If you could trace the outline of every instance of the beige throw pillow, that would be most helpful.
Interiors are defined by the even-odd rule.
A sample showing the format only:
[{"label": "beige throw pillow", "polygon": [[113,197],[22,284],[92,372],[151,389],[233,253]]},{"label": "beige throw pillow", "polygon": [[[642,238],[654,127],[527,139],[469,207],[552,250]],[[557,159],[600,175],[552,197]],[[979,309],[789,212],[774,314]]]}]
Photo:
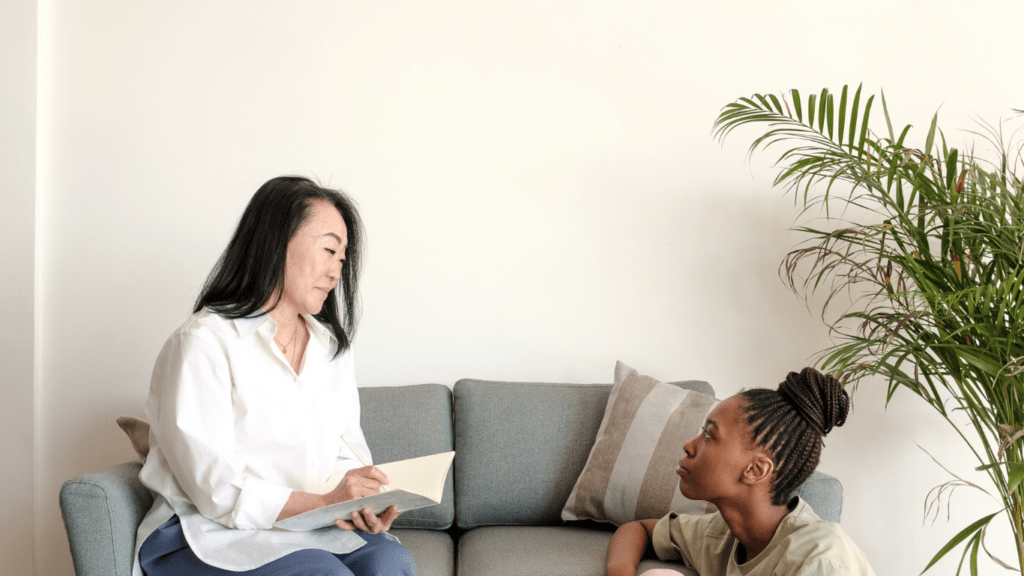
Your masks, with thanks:
[{"label": "beige throw pillow", "polygon": [[150,425],[144,420],[135,417],[127,416],[123,416],[116,419],[117,424],[128,436],[134,449],[139,456],[141,464],[145,464],[150,447],[149,442],[149,437]]},{"label": "beige throw pillow", "polygon": [[703,514],[715,509],[705,501],[691,501],[680,493],[675,470],[684,453],[683,445],[696,436],[709,412],[719,401],[708,395],[660,382],[618,362],[616,366],[615,381],[599,431],[587,462],[561,514],[562,520],[592,520],[620,525],[629,521],[662,517],[670,511],[689,514]]}]

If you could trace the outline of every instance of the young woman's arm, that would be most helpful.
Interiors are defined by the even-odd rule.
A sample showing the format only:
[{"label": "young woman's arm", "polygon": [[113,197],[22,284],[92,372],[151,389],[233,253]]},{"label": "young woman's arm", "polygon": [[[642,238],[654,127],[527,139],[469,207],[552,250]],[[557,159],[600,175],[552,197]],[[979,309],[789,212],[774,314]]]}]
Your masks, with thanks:
[{"label": "young woman's arm", "polygon": [[619,527],[615,533],[609,545],[607,565],[607,576],[636,576],[636,569],[650,542],[657,520],[651,519],[626,523]]}]

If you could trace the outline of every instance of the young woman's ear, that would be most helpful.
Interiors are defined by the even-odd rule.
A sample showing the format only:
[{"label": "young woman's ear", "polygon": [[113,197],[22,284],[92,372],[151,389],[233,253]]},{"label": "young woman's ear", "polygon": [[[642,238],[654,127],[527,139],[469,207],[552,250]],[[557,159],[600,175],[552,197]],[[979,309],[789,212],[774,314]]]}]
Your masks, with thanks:
[{"label": "young woman's ear", "polygon": [[774,471],[774,462],[766,455],[762,453],[757,453],[743,474],[742,479],[744,483],[752,485],[763,482],[771,483],[772,478]]}]

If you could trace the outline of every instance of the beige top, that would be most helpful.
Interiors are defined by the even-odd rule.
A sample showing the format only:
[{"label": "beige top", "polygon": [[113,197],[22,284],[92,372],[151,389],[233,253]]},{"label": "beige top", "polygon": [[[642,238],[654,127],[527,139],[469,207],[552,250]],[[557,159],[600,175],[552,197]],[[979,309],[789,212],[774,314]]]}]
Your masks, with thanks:
[{"label": "beige top", "polygon": [[826,574],[837,576],[875,576],[862,552],[842,530],[838,524],[821,520],[806,502],[796,497],[790,503],[790,512],[785,516],[766,549],[752,559],[742,564],[737,563],[737,548],[739,543],[731,533],[720,513],[696,516],[671,513],[657,522],[653,535],[654,548],[660,560],[682,560],[683,564],[703,575],[746,576],[806,576]]}]

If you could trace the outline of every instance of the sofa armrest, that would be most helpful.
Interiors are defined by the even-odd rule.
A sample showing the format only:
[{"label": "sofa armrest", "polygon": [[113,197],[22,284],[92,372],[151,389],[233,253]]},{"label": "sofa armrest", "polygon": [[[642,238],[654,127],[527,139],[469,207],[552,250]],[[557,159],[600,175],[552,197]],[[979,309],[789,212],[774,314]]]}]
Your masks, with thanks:
[{"label": "sofa armrest", "polygon": [[77,576],[130,576],[132,572],[137,528],[153,503],[152,496],[139,480],[138,476],[141,466],[138,462],[129,462],[79,476],[67,481],[60,490],[60,505]]},{"label": "sofa armrest", "polygon": [[826,521],[839,523],[842,510],[843,496],[843,490],[841,482],[837,479],[827,474],[816,471],[799,489],[798,495],[811,506],[812,510],[821,518]]}]

